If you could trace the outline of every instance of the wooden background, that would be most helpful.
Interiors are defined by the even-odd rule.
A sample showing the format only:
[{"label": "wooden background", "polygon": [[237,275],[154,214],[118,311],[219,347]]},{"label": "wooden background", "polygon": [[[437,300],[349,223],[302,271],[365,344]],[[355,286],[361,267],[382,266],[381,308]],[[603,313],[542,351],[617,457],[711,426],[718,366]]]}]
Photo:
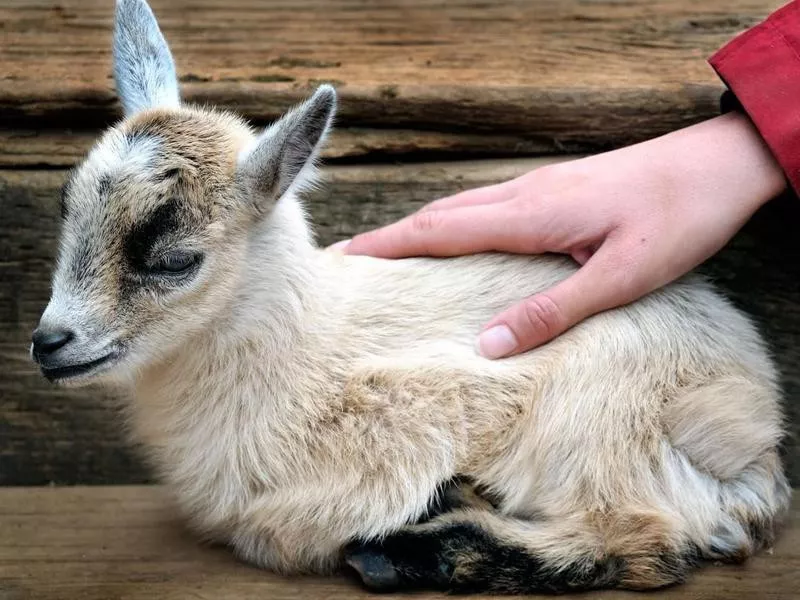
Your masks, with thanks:
[{"label": "wooden background", "polygon": [[[324,81],[336,85],[342,99],[337,131],[328,150],[327,186],[309,199],[322,244],[390,221],[443,194],[505,179],[568,153],[594,152],[645,139],[717,114],[721,86],[704,59],[727,40],[780,5],[769,0],[485,0],[373,0],[151,0],[175,56],[185,98],[237,110],[264,124]],[[76,163],[102,127],[120,118],[110,72],[111,0],[0,0],[0,371],[0,484],[147,482],[149,476],[124,442],[111,399],[96,391],[56,389],[41,378],[27,356],[30,335],[47,300],[58,225],[58,191],[67,169]],[[720,255],[703,267],[761,324],[783,372],[790,432],[785,454],[795,486],[800,484],[800,241],[794,235],[800,221],[798,200],[786,197],[768,205]]]}]

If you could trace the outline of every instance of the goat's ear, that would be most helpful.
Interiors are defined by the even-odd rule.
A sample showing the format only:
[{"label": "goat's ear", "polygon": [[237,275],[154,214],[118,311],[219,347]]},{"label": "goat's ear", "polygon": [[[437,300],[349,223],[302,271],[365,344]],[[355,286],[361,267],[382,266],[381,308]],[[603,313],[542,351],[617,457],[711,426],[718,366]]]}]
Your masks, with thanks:
[{"label": "goat's ear", "polygon": [[267,207],[286,193],[293,184],[301,184],[308,179],[305,172],[313,168],[315,159],[323,140],[331,125],[336,107],[336,92],[332,86],[324,85],[319,87],[312,97],[289,112],[263,132],[252,145],[245,149],[239,157],[237,177],[252,200],[262,208]]},{"label": "goat's ear", "polygon": [[177,107],[179,103],[179,90],[172,56],[153,13],[145,0],[117,0],[116,7],[113,45],[114,71],[116,86],[126,117],[144,109],[156,107]]}]

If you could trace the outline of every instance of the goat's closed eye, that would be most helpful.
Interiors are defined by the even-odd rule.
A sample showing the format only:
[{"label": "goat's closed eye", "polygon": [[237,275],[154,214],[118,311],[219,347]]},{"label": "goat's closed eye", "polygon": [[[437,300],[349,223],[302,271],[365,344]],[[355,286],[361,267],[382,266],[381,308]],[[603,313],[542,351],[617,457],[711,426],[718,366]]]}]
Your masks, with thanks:
[{"label": "goat's closed eye", "polygon": [[186,273],[200,262],[202,258],[201,254],[195,252],[177,251],[173,251],[163,255],[152,265],[152,271],[172,275],[177,275]]}]

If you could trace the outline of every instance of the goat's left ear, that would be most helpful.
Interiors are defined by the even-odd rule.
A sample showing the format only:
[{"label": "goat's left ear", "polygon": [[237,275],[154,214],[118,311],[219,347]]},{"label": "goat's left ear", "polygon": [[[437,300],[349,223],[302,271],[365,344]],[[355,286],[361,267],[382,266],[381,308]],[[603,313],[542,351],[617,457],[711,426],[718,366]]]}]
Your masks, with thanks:
[{"label": "goat's left ear", "polygon": [[319,87],[312,97],[289,112],[263,132],[252,145],[244,150],[239,157],[237,177],[254,202],[262,209],[267,208],[284,195],[293,184],[304,180],[303,171],[312,167],[325,136],[331,126],[336,107],[336,91],[331,85],[324,85]]},{"label": "goat's left ear", "polygon": [[180,101],[178,83],[173,58],[152,11],[145,0],[117,0],[116,6],[113,45],[114,76],[117,90],[124,109],[125,115],[129,116],[144,109],[158,107],[177,107]]}]

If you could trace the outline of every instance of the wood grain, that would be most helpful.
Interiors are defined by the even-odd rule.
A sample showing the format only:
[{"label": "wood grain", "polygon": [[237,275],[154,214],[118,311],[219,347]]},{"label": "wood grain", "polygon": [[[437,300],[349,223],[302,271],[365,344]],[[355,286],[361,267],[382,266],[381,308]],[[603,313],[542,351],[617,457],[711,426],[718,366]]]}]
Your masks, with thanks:
[{"label": "wood grain", "polygon": [[[53,481],[61,483],[127,483],[148,481],[147,474],[124,440],[113,408],[114,398],[93,390],[66,390],[50,386],[38,373],[28,357],[29,337],[49,296],[49,274],[55,249],[58,224],[58,191],[65,172],[58,170],[0,171],[0,331],[0,355],[4,366],[0,373],[0,484],[33,485]],[[800,432],[800,250],[794,234],[800,219],[800,205],[793,199],[778,199],[761,211],[721,254],[704,268],[736,301],[759,322],[783,372],[790,432],[786,460],[795,485],[800,484],[800,450],[797,443]],[[556,159],[519,159],[416,164],[330,167],[325,172],[326,185],[308,199],[320,241],[326,244],[399,218],[434,198],[467,188],[505,180]]]},{"label": "wood grain", "polygon": [[[377,129],[350,127],[335,129],[328,138],[322,156],[331,163],[351,163],[364,161],[413,160],[417,161],[433,159],[528,156],[552,153],[554,148],[546,143],[511,134],[490,134],[399,129]],[[0,168],[32,168],[71,167],[78,163],[98,138],[99,131],[48,128],[39,130],[14,128],[0,131]]]},{"label": "wood grain", "polygon": [[[704,60],[726,41],[779,6],[782,0],[572,0],[501,0],[495,2],[414,0],[301,0],[151,0],[174,53],[186,99],[238,109],[259,122],[271,119],[323,81],[335,84],[341,95],[340,125],[512,135],[552,148],[602,148],[651,137],[716,114],[722,86]],[[0,122],[15,128],[71,127],[91,130],[115,120],[119,113],[110,72],[110,38],[113,3],[107,0],[1,0],[0,15],[4,43],[0,47]]]},{"label": "wood grain", "polygon": [[[237,562],[226,548],[201,546],[183,527],[173,513],[163,489],[153,486],[105,486],[65,488],[0,488],[0,580],[0,600],[162,600],[193,599],[225,600],[320,598],[331,600],[363,600],[376,597],[363,592],[350,577],[283,577]],[[800,498],[796,495],[789,522],[772,553],[763,553],[741,566],[708,566],[694,573],[687,584],[657,593],[658,599],[709,600],[787,600],[798,597],[800,586]],[[605,592],[561,597],[590,600],[641,600],[654,598],[653,594]],[[419,600],[446,598],[440,594],[425,593],[412,596]],[[404,598],[409,596],[393,595],[381,597]]]}]

